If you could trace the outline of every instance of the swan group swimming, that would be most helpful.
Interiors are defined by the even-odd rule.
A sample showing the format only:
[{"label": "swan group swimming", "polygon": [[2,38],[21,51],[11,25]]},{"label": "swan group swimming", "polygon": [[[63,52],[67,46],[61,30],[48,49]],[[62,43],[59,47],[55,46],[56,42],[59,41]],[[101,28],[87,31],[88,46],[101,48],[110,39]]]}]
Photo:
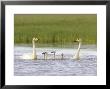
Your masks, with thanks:
[{"label": "swan group swimming", "polygon": [[[19,58],[24,59],[30,59],[35,60],[39,57],[36,57],[39,55],[36,55],[36,48],[35,50],[36,46],[35,48],[35,42],[39,41],[38,40],[38,38],[33,37],[32,40],[33,49],[31,54],[24,54]],[[80,50],[82,42],[82,39],[78,38],[80,39],[77,38],[74,42],[78,42],[79,43],[78,48],[75,54],[75,56],[74,54],[72,59],[76,59],[79,60],[80,59],[80,55],[78,54],[80,54]],[[42,55],[43,55],[43,59],[48,59],[49,54],[47,53],[49,52],[43,52]],[[57,59],[55,53],[56,55],[56,51],[52,51],[49,53],[53,54],[53,58],[51,59]],[[60,56],[59,54],[60,58],[60,59],[64,59],[64,54],[62,52]]]}]

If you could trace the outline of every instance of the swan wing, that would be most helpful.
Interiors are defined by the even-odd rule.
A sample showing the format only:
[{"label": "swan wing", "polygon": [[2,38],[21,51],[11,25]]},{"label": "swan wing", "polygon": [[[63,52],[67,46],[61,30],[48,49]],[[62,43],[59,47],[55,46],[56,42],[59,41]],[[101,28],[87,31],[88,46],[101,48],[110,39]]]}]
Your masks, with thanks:
[{"label": "swan wing", "polygon": [[31,54],[24,54],[19,58],[22,59],[33,59],[33,55]]}]

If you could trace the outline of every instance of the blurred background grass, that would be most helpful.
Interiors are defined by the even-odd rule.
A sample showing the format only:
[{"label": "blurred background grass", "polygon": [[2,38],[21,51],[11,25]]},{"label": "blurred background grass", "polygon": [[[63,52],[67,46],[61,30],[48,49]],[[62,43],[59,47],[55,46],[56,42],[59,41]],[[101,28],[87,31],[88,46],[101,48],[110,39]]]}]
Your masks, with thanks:
[{"label": "blurred background grass", "polygon": [[37,37],[39,39],[38,44],[48,44],[56,46],[59,45],[65,46],[63,45],[69,45],[73,44],[73,41],[77,38],[82,38],[83,42],[83,44],[96,44],[97,42],[97,15],[95,14],[52,14],[54,15],[48,14],[40,14],[32,15],[34,14],[29,15],[25,14],[15,14],[14,17],[14,43],[17,44],[30,44],[32,43],[32,39],[33,37]]}]

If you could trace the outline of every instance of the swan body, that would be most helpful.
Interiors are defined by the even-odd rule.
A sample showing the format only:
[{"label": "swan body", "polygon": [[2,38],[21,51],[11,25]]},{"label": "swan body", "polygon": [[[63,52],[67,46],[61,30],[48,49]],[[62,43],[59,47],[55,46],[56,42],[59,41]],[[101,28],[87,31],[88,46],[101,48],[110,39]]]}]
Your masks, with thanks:
[{"label": "swan body", "polygon": [[33,46],[33,50],[31,54],[24,54],[19,58],[24,59],[37,59],[37,57],[35,47],[35,41],[39,40],[37,38],[33,38],[32,41]]},{"label": "swan body", "polygon": [[55,53],[57,52],[53,51],[50,53],[53,53],[54,57],[55,60]]},{"label": "swan body", "polygon": [[79,60],[80,58],[79,54],[81,45],[82,43],[82,39],[78,39],[74,42],[79,42],[79,45],[76,53],[74,57],[72,58],[75,59]]},{"label": "swan body", "polygon": [[48,59],[47,58],[48,53],[46,52],[41,53],[44,55],[44,59]]},{"label": "swan body", "polygon": [[27,53],[29,54],[24,54],[19,58],[24,59],[28,59],[26,60],[31,59],[37,59],[37,56],[36,56],[32,54],[31,54]]}]

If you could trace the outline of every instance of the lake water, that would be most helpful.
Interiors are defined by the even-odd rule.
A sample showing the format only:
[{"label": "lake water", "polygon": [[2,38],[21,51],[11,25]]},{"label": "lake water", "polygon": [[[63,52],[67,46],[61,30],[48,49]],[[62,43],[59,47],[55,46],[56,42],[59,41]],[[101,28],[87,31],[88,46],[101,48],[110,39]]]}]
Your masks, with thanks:
[{"label": "lake water", "polygon": [[[32,47],[22,46],[15,46],[14,49],[14,75],[17,76],[96,76],[97,74],[97,54],[96,47],[94,46],[85,46],[81,48],[80,55],[80,60],[77,60],[73,59],[73,57],[75,54],[77,50],[76,48],[58,48],[36,48],[36,54],[38,55],[38,59],[36,60],[29,60],[21,59],[20,56],[22,56],[24,54],[32,53]],[[47,57],[49,58],[46,60],[43,59],[42,51],[43,53],[44,51],[48,52],[50,54],[51,58]],[[58,57],[58,59],[54,60],[50,59],[54,56],[51,53],[51,51],[56,51],[56,57]],[[64,54],[64,58],[63,60],[59,58],[62,52]]]}]

